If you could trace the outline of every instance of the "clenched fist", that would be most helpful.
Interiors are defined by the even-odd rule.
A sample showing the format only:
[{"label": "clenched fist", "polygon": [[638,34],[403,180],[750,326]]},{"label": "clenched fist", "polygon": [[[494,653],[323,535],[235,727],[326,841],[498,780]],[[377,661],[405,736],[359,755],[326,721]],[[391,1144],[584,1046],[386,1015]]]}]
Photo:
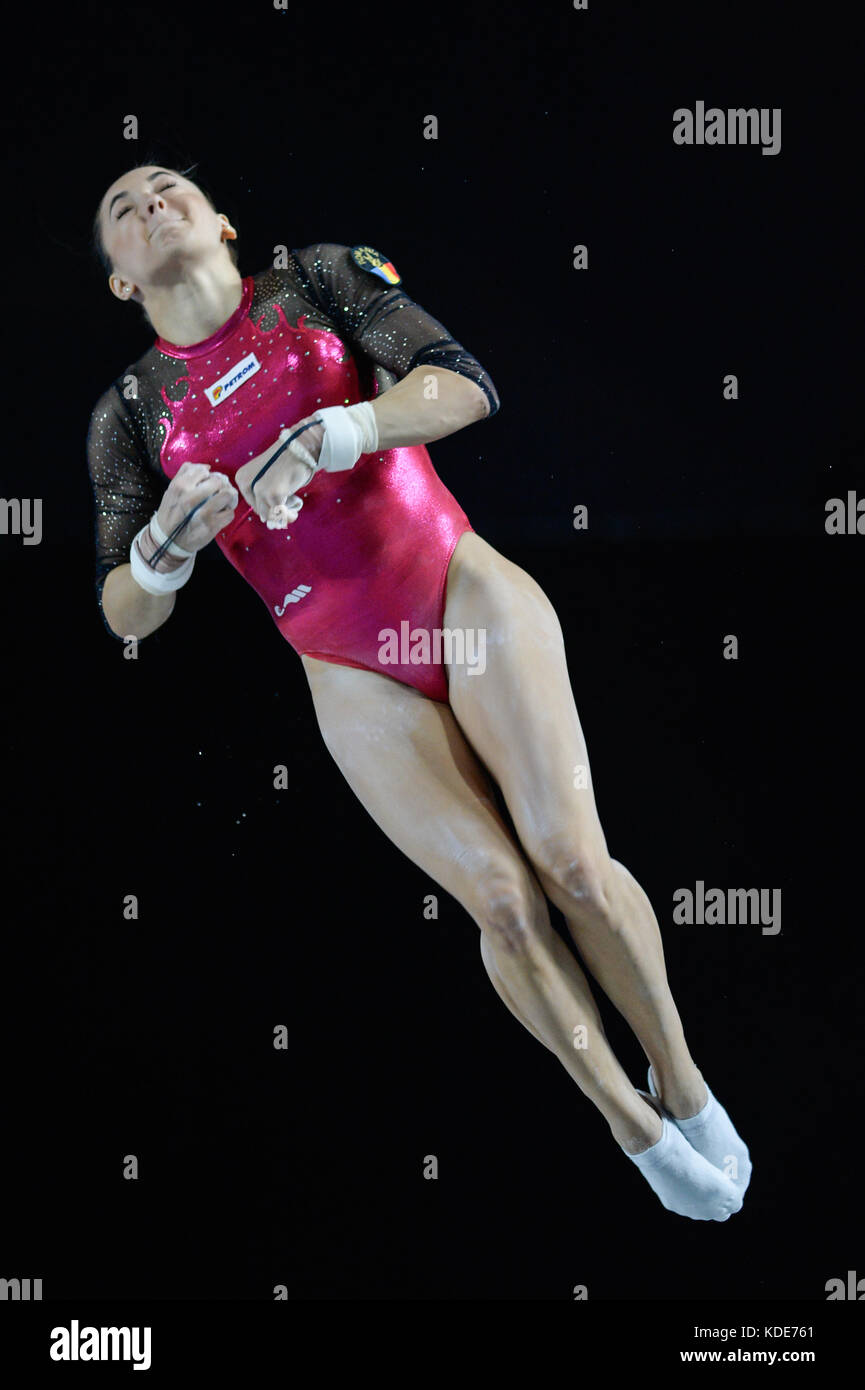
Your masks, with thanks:
[{"label": "clenched fist", "polygon": [[238,501],[238,494],[225,473],[211,470],[208,464],[185,461],[171,480],[160,502],[157,512],[157,520],[166,534],[170,537],[179,523],[194,513],[173,539],[180,548],[194,553],[203,548],[232,520]]},{"label": "clenched fist", "polygon": [[[315,423],[316,418],[314,414],[303,418],[283,430],[266,450],[240,467],[235,474],[235,483],[248,504],[270,529],[284,529],[286,525],[296,520],[303,503],[296,490],[305,486],[317,470],[324,437],[324,425]],[[303,430],[268,468],[267,463],[291,435]]]}]

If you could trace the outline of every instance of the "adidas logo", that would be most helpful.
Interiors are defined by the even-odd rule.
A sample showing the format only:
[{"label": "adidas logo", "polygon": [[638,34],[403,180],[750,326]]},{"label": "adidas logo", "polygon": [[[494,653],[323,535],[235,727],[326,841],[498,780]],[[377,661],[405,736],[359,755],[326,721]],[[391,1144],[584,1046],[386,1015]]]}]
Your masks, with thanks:
[{"label": "adidas logo", "polygon": [[286,594],[284,598],[282,608],[278,605],[274,605],[274,610],[277,616],[282,616],[289,604],[298,602],[308,594],[311,590],[311,586],[303,584],[297,586],[294,590]]}]

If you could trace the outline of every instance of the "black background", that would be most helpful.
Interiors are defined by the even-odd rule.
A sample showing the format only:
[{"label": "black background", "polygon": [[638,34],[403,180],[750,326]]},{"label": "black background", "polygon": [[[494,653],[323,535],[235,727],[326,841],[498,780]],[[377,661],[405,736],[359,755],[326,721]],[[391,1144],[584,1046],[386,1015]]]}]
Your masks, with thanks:
[{"label": "black background", "polygon": [[[560,1300],[584,1283],[592,1301],[664,1300],[659,1327],[679,1300],[825,1300],[826,1280],[865,1266],[858,1214],[861,1088],[861,568],[865,537],[825,534],[825,500],[864,487],[860,430],[861,58],[840,8],[795,12],[779,4],[387,7],[156,5],[30,13],[5,65],[6,391],[3,496],[43,497],[43,543],[1,535],[4,677],[3,1239],[1,1276],[42,1277],[46,1299],[270,1299],[280,1283],[294,1300]],[[254,595],[209,547],[170,619],[129,662],[103,629],[93,595],[92,506],[83,445],[94,401],[153,338],[137,311],[113,300],[88,254],[90,221],[105,187],[154,148],[177,167],[200,160],[200,177],[238,229],[241,274],[265,269],[277,244],[370,243],[395,262],[405,287],[489,369],[503,402],[497,416],[430,446],[434,463],[482,536],[540,580],[562,620],[607,843],[648,892],[661,925],[670,980],[694,1058],[750,1146],[755,1169],[743,1211],[722,1226],[666,1213],[562,1068],[510,1017],[487,980],[469,915],[388,842],[353,796],[319,737],[302,667]],[[696,882],[782,889],[783,928],[675,926],[672,893]],[[708,105],[782,108],[782,148],[674,146],[672,111]],[[646,1086],[643,1050],[609,1003],[601,1001],[612,1043],[635,1085]],[[290,791],[272,790],[277,763],[289,764]],[[589,246],[589,271],[571,268],[575,243]],[[722,399],[724,374],[738,375],[740,400]],[[739,660],[721,659],[725,634],[738,635]],[[122,919],[125,894],[139,895],[139,920]],[[126,114],[138,116],[139,142],[121,138]],[[589,506],[589,531],[572,529],[577,503]],[[421,915],[429,892],[439,892],[439,921]],[[421,1178],[428,1153],[439,1156],[439,1181]],[[139,1181],[121,1177],[128,1153],[139,1156]],[[276,1025],[288,1026],[289,1051],[272,1048]],[[428,113],[440,120],[436,142],[421,134]]]}]

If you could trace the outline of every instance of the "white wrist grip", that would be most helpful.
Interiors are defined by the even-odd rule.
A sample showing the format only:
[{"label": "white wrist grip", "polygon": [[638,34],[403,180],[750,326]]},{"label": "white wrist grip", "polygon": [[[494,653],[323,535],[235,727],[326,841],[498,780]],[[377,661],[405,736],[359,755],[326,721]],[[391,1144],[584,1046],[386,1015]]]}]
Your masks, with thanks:
[{"label": "white wrist grip", "polygon": [[139,549],[138,542],[139,538],[148,527],[143,527],[133,540],[130,550],[130,562],[132,575],[137,584],[147,592],[156,595],[161,595],[178,589],[187,582],[191,575],[195,560],[195,554],[191,554],[181,566],[169,573],[161,573],[153,569],[144,559]]},{"label": "white wrist grip", "polygon": [[325,429],[318,465],[319,469],[330,472],[341,471],[352,468],[362,454],[373,452],[378,446],[378,428],[371,402],[361,402],[348,407],[340,406],[326,407],[316,412]]}]

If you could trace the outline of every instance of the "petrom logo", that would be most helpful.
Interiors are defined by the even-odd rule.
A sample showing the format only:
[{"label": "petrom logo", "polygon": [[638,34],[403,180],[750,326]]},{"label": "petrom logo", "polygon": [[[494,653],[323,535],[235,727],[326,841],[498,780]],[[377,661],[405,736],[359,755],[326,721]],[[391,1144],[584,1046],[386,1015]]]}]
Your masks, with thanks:
[{"label": "petrom logo", "polygon": [[247,356],[233,366],[220,378],[209,387],[205,387],[205,394],[213,407],[225,400],[247,380],[261,368],[261,364],[258,360],[254,352],[250,352]]}]

